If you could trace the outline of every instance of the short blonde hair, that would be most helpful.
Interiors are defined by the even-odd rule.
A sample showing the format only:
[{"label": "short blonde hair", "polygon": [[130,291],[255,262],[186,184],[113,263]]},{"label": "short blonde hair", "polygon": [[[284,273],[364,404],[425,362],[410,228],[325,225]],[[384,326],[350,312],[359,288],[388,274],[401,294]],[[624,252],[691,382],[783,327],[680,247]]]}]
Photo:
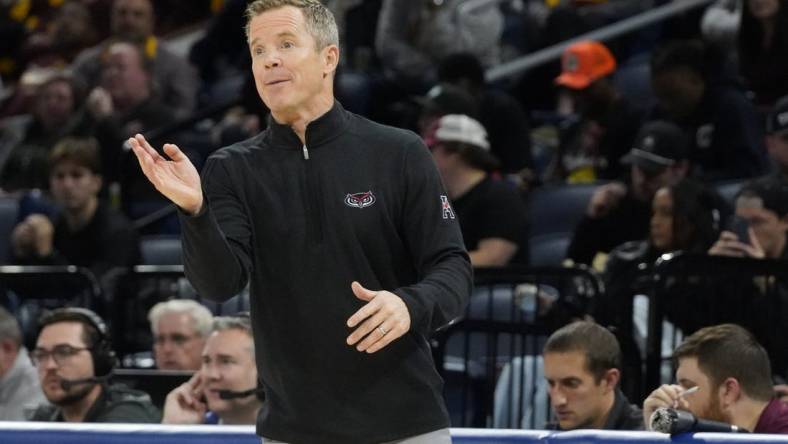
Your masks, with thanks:
[{"label": "short blonde hair", "polygon": [[245,14],[247,21],[245,27],[247,39],[249,38],[250,26],[252,19],[270,10],[291,6],[300,10],[304,17],[307,31],[314,38],[317,50],[319,51],[330,45],[339,46],[338,30],[334,16],[323,4],[316,0],[255,0],[247,6]]}]

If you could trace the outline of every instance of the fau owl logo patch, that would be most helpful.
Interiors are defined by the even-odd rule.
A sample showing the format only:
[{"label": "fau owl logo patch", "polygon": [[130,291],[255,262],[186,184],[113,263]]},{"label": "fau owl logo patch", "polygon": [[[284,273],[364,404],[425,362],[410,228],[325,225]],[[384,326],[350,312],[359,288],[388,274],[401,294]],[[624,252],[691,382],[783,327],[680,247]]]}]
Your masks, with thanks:
[{"label": "fau owl logo patch", "polygon": [[346,205],[350,207],[359,208],[364,208],[368,207],[372,205],[377,201],[372,191],[368,191],[360,193],[347,194],[344,201]]}]

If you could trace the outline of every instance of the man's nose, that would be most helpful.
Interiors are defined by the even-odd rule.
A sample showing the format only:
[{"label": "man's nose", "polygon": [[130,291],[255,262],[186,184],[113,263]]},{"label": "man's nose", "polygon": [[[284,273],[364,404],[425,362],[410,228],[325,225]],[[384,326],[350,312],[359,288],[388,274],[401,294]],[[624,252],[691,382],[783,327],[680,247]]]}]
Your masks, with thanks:
[{"label": "man's nose", "polygon": [[217,380],[221,379],[221,373],[218,369],[216,365],[208,365],[202,368],[207,378],[213,380]]},{"label": "man's nose", "polygon": [[549,394],[551,402],[554,407],[559,407],[565,405],[567,402],[566,396],[559,390],[552,389],[554,390],[550,390]]},{"label": "man's nose", "polygon": [[266,68],[272,68],[281,66],[281,59],[277,51],[271,51],[265,55],[264,63]]}]

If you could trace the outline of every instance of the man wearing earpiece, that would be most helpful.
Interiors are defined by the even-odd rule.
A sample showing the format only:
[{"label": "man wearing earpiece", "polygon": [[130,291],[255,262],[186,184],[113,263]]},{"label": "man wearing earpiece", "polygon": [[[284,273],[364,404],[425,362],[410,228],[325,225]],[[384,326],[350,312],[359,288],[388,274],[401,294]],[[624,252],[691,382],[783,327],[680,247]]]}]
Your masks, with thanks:
[{"label": "man wearing earpiece", "polygon": [[255,424],[258,412],[262,404],[262,391],[257,389],[257,371],[253,338],[249,316],[215,317],[212,330],[202,351],[202,366],[190,380],[169,393],[165,402],[162,423],[171,424],[196,424],[217,422],[221,424]]},{"label": "man wearing earpiece", "polygon": [[43,393],[52,405],[42,405],[32,414],[31,421],[77,422],[136,423],[159,423],[160,413],[145,393],[127,388],[120,384],[110,385],[108,379],[117,362],[115,354],[112,350],[108,330],[102,319],[92,311],[82,308],[61,308],[45,314],[39,321],[39,333],[35,348],[30,354],[31,361],[36,366]]}]

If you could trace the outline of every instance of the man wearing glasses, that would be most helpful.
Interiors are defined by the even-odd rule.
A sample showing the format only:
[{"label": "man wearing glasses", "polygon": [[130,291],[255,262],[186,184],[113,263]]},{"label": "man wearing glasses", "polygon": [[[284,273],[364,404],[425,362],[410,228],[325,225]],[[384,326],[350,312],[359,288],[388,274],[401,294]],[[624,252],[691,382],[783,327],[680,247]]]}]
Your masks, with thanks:
[{"label": "man wearing glasses", "polygon": [[207,308],[194,300],[180,299],[175,299],[158,303],[152,307],[148,314],[153,338],[153,351],[157,368],[163,370],[199,370],[201,366],[201,354],[208,336],[211,332],[213,316]]},{"label": "man wearing glasses", "polygon": [[35,348],[30,354],[32,364],[36,366],[44,395],[51,404],[39,406],[30,419],[34,421],[80,422],[145,423],[155,423],[160,421],[160,412],[153,405],[147,394],[117,384],[111,385],[107,382],[116,363],[115,355],[112,350],[107,328],[101,318],[91,311],[83,308],[61,308],[45,314],[40,321],[40,329]]}]

